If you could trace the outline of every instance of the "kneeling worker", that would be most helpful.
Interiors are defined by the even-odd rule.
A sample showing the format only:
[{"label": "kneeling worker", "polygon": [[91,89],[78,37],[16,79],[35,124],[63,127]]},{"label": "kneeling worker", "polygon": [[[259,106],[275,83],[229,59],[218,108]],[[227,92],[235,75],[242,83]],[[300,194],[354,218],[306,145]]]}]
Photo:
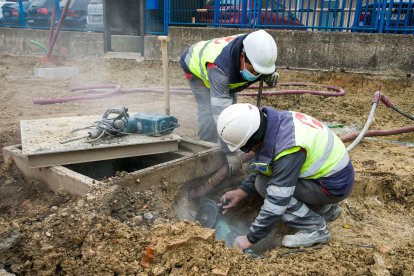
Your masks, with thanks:
[{"label": "kneeling worker", "polygon": [[218,134],[232,152],[239,149],[245,152],[253,151],[257,154],[250,166],[251,174],[243,181],[238,189],[226,192],[220,200],[224,205],[224,213],[236,205],[247,196],[257,192],[264,198],[264,202],[258,215],[250,227],[250,232],[245,236],[236,237],[235,245],[242,250],[248,248],[269,234],[280,218],[289,226],[299,230],[294,234],[285,236],[282,241],[282,246],[291,247],[311,246],[318,243],[327,243],[331,238],[325,223],[334,220],[341,214],[341,209],[337,203],[348,197],[352,191],[354,180],[354,168],[344,144],[326,125],[307,115],[291,111],[278,111],[271,108],[264,108],[260,111],[256,106],[249,104],[235,104],[228,107],[220,114],[217,124]]}]

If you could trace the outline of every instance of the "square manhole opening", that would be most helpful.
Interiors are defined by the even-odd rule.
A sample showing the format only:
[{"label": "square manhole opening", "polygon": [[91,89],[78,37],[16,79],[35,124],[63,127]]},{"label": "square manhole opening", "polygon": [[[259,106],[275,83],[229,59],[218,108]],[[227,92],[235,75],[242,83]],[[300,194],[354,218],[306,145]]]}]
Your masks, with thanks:
[{"label": "square manhole opening", "polygon": [[170,161],[178,159],[184,157],[178,153],[168,152],[170,153],[165,153],[146,155],[134,157],[123,158],[106,160],[81,163],[65,165],[65,167],[78,173],[99,181],[104,179],[116,176],[120,172],[125,172],[130,173],[164,163]]}]

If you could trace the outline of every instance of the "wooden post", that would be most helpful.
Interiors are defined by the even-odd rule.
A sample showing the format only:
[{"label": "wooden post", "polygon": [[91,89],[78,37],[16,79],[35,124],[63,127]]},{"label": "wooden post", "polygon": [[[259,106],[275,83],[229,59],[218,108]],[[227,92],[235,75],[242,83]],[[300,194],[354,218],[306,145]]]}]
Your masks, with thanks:
[{"label": "wooden post", "polygon": [[170,115],[170,104],[169,83],[169,79],[168,48],[168,44],[169,40],[168,36],[158,36],[158,40],[161,41],[162,62],[163,67],[164,87],[164,91],[165,109],[165,113],[166,115]]}]

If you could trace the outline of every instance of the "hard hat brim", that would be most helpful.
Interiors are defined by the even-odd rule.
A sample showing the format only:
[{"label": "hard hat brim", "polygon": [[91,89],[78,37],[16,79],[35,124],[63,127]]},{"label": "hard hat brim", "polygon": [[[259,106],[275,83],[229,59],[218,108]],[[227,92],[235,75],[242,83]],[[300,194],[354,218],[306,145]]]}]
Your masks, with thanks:
[{"label": "hard hat brim", "polygon": [[255,71],[258,73],[266,75],[271,74],[275,72],[276,68],[275,64],[272,65],[274,66],[268,67],[264,67],[260,66],[257,64],[252,63],[252,65]]},{"label": "hard hat brim", "polygon": [[238,150],[239,149],[241,148],[238,146],[234,146],[227,144],[228,147],[231,152],[234,152]]}]

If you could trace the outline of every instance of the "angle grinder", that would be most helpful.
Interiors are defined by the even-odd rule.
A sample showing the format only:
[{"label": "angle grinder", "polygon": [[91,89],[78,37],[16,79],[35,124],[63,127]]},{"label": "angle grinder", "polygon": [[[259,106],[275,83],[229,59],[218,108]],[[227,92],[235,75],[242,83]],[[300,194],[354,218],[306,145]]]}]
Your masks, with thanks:
[{"label": "angle grinder", "polygon": [[[200,222],[201,226],[207,228],[215,229],[215,237],[217,240],[221,240],[225,241],[226,246],[229,247],[233,246],[235,239],[240,235],[236,229],[240,230],[239,232],[246,232],[249,228],[239,226],[239,228],[234,227],[230,225],[222,214],[223,210],[223,206],[219,206],[218,203],[210,199],[205,199],[200,205],[195,217],[196,221]],[[258,258],[262,259],[266,257],[256,254],[251,248],[247,248],[242,252],[248,255],[253,258]],[[224,206],[228,204],[227,201]]]},{"label": "angle grinder", "polygon": [[215,236],[217,240],[222,240],[226,242],[226,246],[230,247],[233,243],[237,236],[239,235],[235,229],[231,227],[224,217],[222,216],[223,208],[214,201],[210,199],[205,199],[200,205],[195,217],[196,221],[200,222],[201,226],[206,228],[215,229]]}]

